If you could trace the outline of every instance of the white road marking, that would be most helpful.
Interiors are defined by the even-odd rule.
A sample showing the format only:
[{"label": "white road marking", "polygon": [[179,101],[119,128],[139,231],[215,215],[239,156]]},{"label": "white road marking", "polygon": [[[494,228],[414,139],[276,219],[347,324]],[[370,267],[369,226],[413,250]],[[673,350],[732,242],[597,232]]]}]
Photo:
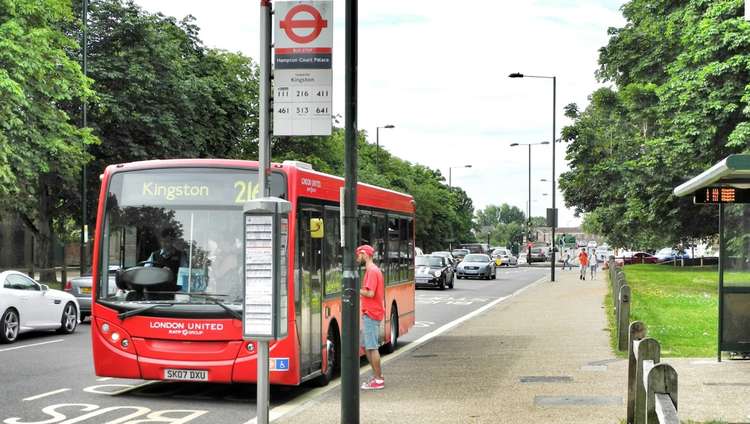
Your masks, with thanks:
[{"label": "white road marking", "polygon": [[[527,289],[548,280],[548,277],[545,276],[522,288],[509,295],[497,299],[455,320],[450,322],[410,343],[406,346],[389,355],[382,357],[381,364],[387,363],[418,347],[427,341],[444,333],[462,323],[482,313],[503,301],[514,297],[521,293]],[[288,403],[283,404],[273,408],[269,412],[269,421],[273,421],[299,408],[318,397],[340,386],[341,380],[340,378],[324,387],[314,389]],[[368,364],[360,368],[360,376],[368,372],[370,368]],[[256,417],[242,424],[257,424],[257,417]]]},{"label": "white road marking", "polygon": [[34,400],[64,392],[72,390],[69,388],[62,388],[64,389],[60,389],[41,394],[29,397],[22,399],[24,401],[30,401]]},{"label": "white road marking", "polygon": [[103,377],[105,378],[100,378],[96,380],[100,382],[106,381],[114,379],[110,377]]},{"label": "white road marking", "polygon": [[33,347],[43,345],[54,343],[62,342],[65,340],[63,339],[59,339],[50,341],[18,346],[8,348],[0,349],[0,352],[2,352],[14,350],[21,349],[29,347]]},{"label": "white road marking", "polygon": [[[97,394],[101,394],[113,396],[122,394],[140,388],[161,382],[157,380],[152,380],[138,385],[124,384],[107,384],[90,386],[83,389],[84,392],[92,393]],[[116,387],[120,390],[111,391],[103,390],[101,389],[107,387]]]}]

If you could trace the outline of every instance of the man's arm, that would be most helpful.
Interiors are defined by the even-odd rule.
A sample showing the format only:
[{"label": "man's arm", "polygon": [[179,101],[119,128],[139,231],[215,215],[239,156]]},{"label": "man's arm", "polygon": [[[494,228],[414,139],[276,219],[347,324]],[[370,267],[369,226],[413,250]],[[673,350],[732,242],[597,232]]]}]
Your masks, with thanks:
[{"label": "man's arm", "polygon": [[369,290],[366,288],[361,288],[360,291],[360,293],[363,297],[372,298],[376,295],[375,294],[374,290]]}]

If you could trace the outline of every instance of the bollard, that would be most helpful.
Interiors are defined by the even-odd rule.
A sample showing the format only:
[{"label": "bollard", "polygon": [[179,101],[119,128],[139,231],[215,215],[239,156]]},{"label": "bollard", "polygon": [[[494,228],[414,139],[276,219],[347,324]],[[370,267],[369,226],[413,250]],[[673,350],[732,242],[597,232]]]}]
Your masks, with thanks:
[{"label": "bollard", "polygon": [[619,305],[617,318],[618,342],[618,351],[626,351],[628,342],[630,328],[629,327],[631,293],[629,285],[625,284],[620,289],[618,300]]},{"label": "bollard", "polygon": [[660,345],[655,339],[649,338],[645,338],[642,340],[636,341],[633,346],[633,351],[635,362],[635,378],[633,382],[635,387],[634,392],[634,407],[633,424],[646,424],[646,388],[644,384],[644,361],[653,361],[653,365],[660,363]]},{"label": "bollard", "polygon": [[634,423],[635,407],[635,388],[636,366],[637,361],[635,360],[634,347],[635,342],[642,340],[646,337],[647,331],[646,325],[639,321],[636,321],[630,324],[629,329],[628,356],[628,378],[627,385],[628,389],[627,394],[627,423],[630,424]]},{"label": "bollard", "polygon": [[[645,423],[679,424],[679,420],[677,417],[677,400],[678,380],[677,373],[671,365],[663,363],[653,365],[647,372],[644,372],[644,384],[646,388],[645,417]],[[668,395],[665,397],[657,398],[657,394]]]}]

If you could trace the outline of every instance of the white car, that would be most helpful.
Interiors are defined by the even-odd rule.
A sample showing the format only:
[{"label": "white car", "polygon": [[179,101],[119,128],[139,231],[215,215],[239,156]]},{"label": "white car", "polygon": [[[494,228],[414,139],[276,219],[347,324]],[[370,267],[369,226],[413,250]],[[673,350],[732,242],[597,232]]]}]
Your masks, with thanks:
[{"label": "white car", "polygon": [[79,322],[79,304],[74,296],[59,290],[50,289],[45,285],[38,283],[21,272],[13,271],[0,272],[0,329],[0,343],[11,343],[15,341],[20,333],[37,330],[56,330],[61,333],[68,334],[75,332]]}]

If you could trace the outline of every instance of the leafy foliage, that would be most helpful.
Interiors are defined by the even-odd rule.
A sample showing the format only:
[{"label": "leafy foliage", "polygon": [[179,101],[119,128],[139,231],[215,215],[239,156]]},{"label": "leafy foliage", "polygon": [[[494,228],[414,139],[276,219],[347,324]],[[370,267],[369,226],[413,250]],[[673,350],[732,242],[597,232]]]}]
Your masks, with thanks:
[{"label": "leafy foliage", "polygon": [[744,152],[750,147],[750,48],[750,24],[742,19],[743,0],[689,1],[662,0],[656,1],[632,0],[622,7],[628,22],[623,28],[611,29],[609,44],[600,50],[600,68],[597,74],[601,81],[615,83],[615,88],[603,87],[592,93],[590,105],[581,113],[575,105],[566,106],[566,115],[574,119],[575,123],[563,130],[563,138],[571,143],[566,152],[572,170],[562,175],[560,182],[568,206],[587,214],[587,225],[608,237],[613,245],[636,248],[651,248],[675,243],[682,239],[709,237],[717,231],[716,211],[712,208],[692,205],[691,199],[677,198],[672,195],[673,188],[730,154]]},{"label": "leafy foliage", "polygon": [[68,51],[77,50],[77,44],[64,33],[63,26],[72,22],[74,18],[69,3],[64,0],[0,0],[0,209],[18,214],[36,238],[36,253],[40,260],[40,265],[45,266],[51,240],[52,217],[64,211],[63,205],[64,199],[56,187],[69,185],[76,186],[80,168],[89,159],[83,148],[86,144],[94,144],[96,139],[89,130],[78,128],[63,106],[92,96],[90,82],[84,77],[78,64],[66,55]]}]

